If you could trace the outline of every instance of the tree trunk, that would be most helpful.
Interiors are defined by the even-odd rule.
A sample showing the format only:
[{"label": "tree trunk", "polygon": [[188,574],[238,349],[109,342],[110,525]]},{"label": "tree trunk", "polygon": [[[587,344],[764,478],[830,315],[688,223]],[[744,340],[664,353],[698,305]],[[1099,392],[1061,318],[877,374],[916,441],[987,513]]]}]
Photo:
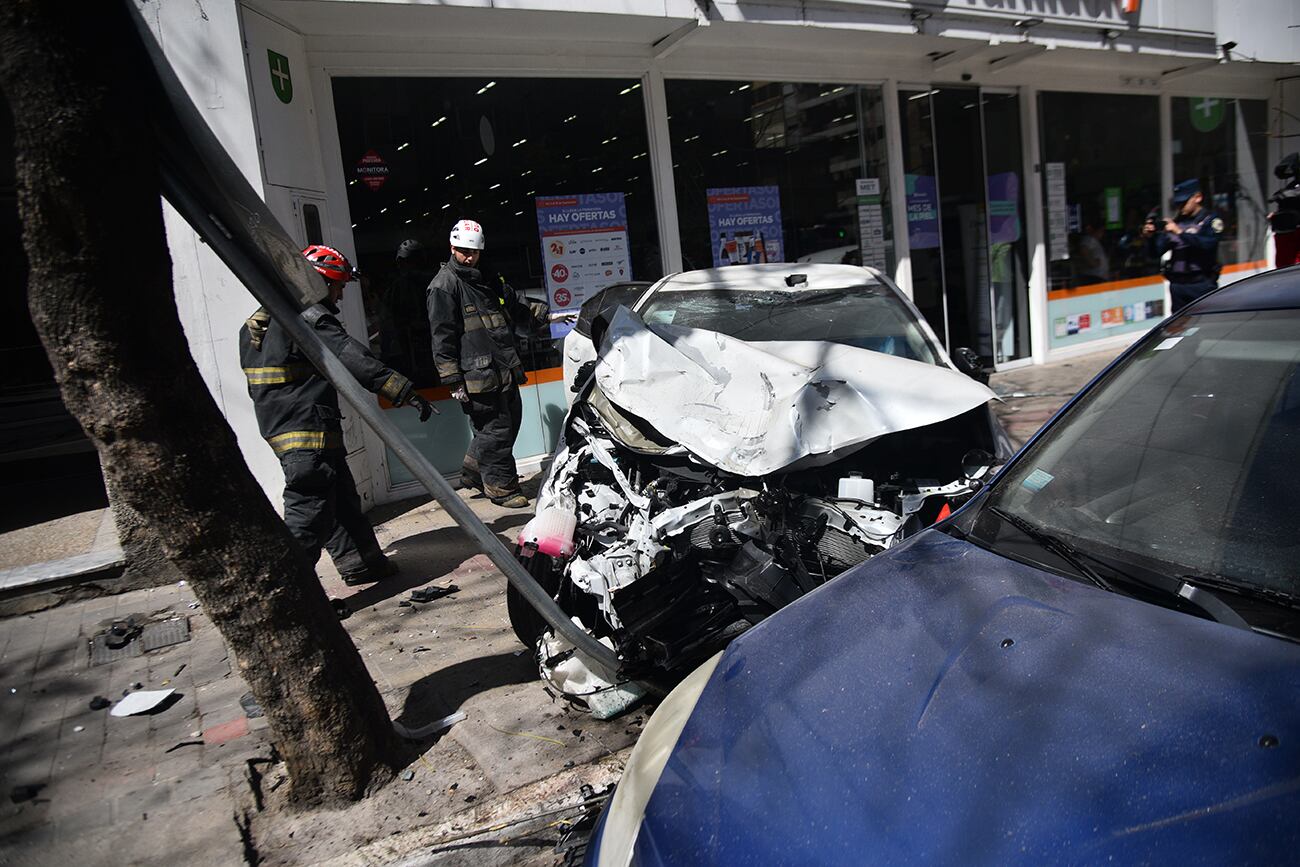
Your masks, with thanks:
[{"label": "tree trunk", "polygon": [[88,3],[65,0],[0,0],[0,82],[15,118],[18,203],[30,267],[29,307],[67,405],[96,444],[110,488],[148,524],[239,658],[241,673],[267,715],[293,783],[294,798],[301,804],[335,803],[357,798],[391,778],[396,742],[384,703],[310,567],[242,461],[233,433],[219,412],[187,348],[172,292],[171,265],[165,241],[154,143],[136,100],[125,53],[141,50],[124,0]]}]

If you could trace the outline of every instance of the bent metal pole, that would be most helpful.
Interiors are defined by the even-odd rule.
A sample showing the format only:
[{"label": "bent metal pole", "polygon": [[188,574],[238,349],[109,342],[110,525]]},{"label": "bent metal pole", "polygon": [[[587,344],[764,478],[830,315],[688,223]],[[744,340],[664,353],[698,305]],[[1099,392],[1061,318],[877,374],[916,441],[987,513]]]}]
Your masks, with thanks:
[{"label": "bent metal pole", "polygon": [[323,297],[323,286],[280,224],[247,181],[195,109],[153,37],[136,12],[137,29],[143,49],[141,79],[153,102],[151,113],[159,147],[161,181],[165,197],[288,333],[322,374],[376,433],[539,614],[612,680],[617,680],[620,662],[616,653],[570,620],[568,616],[514,557],[495,533],[488,529],[427,459],[406,438],[300,316],[300,310]]}]

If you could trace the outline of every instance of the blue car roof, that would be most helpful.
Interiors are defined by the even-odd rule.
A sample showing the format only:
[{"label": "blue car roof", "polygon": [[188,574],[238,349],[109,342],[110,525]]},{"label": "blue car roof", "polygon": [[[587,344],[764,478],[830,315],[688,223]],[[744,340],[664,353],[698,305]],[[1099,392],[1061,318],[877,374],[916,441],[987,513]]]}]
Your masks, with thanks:
[{"label": "blue car roof", "polygon": [[1233,283],[1207,295],[1186,308],[1185,313],[1210,313],[1281,309],[1300,309],[1300,265],[1256,275]]}]

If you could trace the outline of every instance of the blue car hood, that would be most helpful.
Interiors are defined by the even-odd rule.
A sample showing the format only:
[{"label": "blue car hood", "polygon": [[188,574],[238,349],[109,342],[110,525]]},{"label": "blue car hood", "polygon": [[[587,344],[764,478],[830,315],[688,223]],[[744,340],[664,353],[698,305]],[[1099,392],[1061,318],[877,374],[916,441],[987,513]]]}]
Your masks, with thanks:
[{"label": "blue car hood", "polygon": [[647,806],[636,850],[641,864],[1083,862],[1187,859],[1194,863],[1290,860],[1300,842],[1300,646],[1105,592],[1005,558],[931,530],[831,582],[749,632],[732,645],[713,674]]}]

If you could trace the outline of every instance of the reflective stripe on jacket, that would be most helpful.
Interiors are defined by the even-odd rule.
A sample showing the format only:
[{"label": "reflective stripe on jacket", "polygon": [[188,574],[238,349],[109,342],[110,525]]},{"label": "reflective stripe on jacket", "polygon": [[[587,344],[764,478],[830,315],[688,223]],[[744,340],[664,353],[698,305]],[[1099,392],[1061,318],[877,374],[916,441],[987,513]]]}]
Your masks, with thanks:
[{"label": "reflective stripe on jacket", "polygon": [[441,384],[453,387],[464,384],[469,393],[493,392],[524,383],[525,375],[518,342],[519,333],[546,322],[545,305],[523,303],[513,288],[502,282],[495,288],[475,269],[446,262],[428,285],[427,303],[435,364]]}]

